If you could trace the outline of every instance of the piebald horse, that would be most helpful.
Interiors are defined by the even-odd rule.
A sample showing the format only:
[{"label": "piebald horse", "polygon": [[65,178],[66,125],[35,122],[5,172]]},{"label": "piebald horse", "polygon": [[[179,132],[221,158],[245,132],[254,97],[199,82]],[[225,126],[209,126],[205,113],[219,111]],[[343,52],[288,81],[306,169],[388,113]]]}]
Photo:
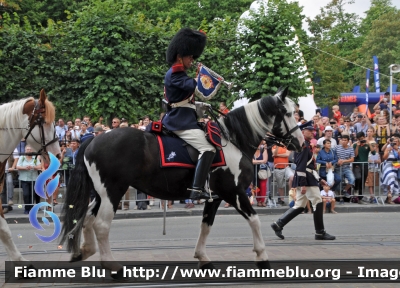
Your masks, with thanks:
[{"label": "piebald horse", "polygon": [[[47,150],[55,155],[60,155],[60,149],[55,132],[54,120],[55,118],[55,109],[53,105],[47,98],[45,91],[42,89],[40,93],[40,98],[36,101],[33,97],[7,103],[0,106],[0,192],[3,191],[5,168],[8,157],[10,156],[23,138],[25,138],[27,143],[41,155],[45,162],[49,160]],[[0,198],[0,239],[4,245],[10,260],[16,263],[28,260],[23,257],[12,240],[11,232],[4,216]]]},{"label": "piebald horse", "polygon": [[[120,200],[130,185],[150,195],[161,199],[176,200],[187,199],[189,194],[187,189],[191,184],[194,174],[194,169],[178,168],[160,168],[159,147],[156,139],[153,134],[130,128],[119,128],[85,141],[80,148],[77,155],[75,168],[72,172],[67,190],[65,203],[62,212],[64,222],[61,233],[61,244],[67,241],[68,252],[72,252],[71,262],[85,260],[96,252],[95,237],[97,238],[103,268],[119,272],[111,276],[117,278],[121,276],[122,265],[115,261],[111,252],[109,240],[110,226]],[[268,267],[269,263],[257,213],[252,207],[245,192],[252,181],[254,168],[252,162],[253,156],[261,140],[268,132],[276,137],[290,149],[300,151],[304,139],[293,116],[294,104],[287,96],[287,88],[273,96],[266,97],[229,112],[225,117],[220,117],[218,121],[223,131],[222,144],[226,162],[226,166],[210,169],[208,186],[210,190],[219,195],[220,199],[205,203],[201,228],[194,255],[203,264],[212,265],[206,253],[206,242],[218,208],[223,199],[232,205],[248,222],[252,230],[256,264],[260,267]],[[96,197],[90,203],[90,195],[93,188],[96,192]],[[81,234],[83,234],[83,242],[80,248]]]}]

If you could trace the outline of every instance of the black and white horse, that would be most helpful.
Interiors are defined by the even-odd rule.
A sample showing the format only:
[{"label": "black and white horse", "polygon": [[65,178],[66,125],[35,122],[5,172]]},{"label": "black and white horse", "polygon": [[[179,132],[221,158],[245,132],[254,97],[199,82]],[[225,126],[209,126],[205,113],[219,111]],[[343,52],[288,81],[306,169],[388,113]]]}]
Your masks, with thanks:
[{"label": "black and white horse", "polygon": [[[42,155],[42,159],[48,162],[47,150],[55,155],[61,154],[60,149],[55,132],[54,120],[55,116],[55,109],[52,103],[47,100],[46,94],[43,89],[40,93],[39,101],[32,98],[23,99],[4,104],[0,106],[0,193],[2,190],[4,180],[6,161],[23,138],[25,138],[28,144]],[[9,227],[4,217],[0,199],[0,239],[3,243],[10,259],[16,263],[27,261],[18,250],[13,241]]]},{"label": "black and white horse", "polygon": [[[68,242],[68,251],[73,253],[71,261],[78,261],[86,259],[95,253],[95,235],[98,242],[101,260],[103,267],[112,271],[120,271],[123,267],[112,257],[109,241],[110,226],[120,200],[130,185],[152,196],[162,199],[176,200],[188,198],[188,191],[194,175],[194,169],[176,168],[160,168],[159,147],[156,139],[153,134],[130,128],[120,128],[96,137],[92,141],[86,140],[80,148],[77,156],[75,168],[71,175],[62,214],[64,221],[60,243]],[[248,222],[252,230],[256,260],[259,265],[268,264],[268,258],[260,227],[259,217],[251,205],[245,192],[252,181],[253,169],[252,158],[261,140],[268,132],[281,139],[290,149],[300,151],[304,139],[293,116],[294,104],[286,95],[287,89],[274,96],[266,97],[234,110],[218,120],[229,139],[223,137],[222,142],[226,165],[210,170],[209,186],[212,191],[220,196],[220,199],[205,203],[201,228],[194,255],[202,263],[210,262],[205,245],[218,208],[223,199],[232,205]],[[97,192],[96,198],[89,204],[91,189]],[[79,249],[82,230],[84,241]]]}]

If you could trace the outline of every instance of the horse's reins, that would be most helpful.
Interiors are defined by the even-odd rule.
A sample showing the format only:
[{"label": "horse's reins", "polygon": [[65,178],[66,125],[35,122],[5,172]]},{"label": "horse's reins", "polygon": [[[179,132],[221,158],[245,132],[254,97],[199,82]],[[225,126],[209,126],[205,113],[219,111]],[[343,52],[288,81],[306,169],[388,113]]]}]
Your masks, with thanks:
[{"label": "horse's reins", "polygon": [[[34,153],[29,153],[29,155],[41,155],[42,153],[47,154],[47,150],[46,147],[58,141],[58,138],[54,129],[54,138],[47,143],[45,142],[44,129],[44,125],[45,121],[42,115],[45,111],[45,107],[39,107],[39,100],[34,100],[35,105],[33,110],[28,120],[28,128],[0,128],[0,130],[12,130],[10,129],[22,130],[24,129],[28,131],[24,138],[25,142],[30,135],[35,142],[41,145],[41,147],[38,152]],[[38,125],[39,126],[40,136],[41,137],[40,142],[36,140],[34,136],[31,134],[32,130]],[[0,155],[7,155],[11,156],[13,152],[9,154],[0,153]],[[25,153],[21,153],[22,156]]]},{"label": "horse's reins", "polygon": [[[294,138],[295,137],[291,134],[298,129],[299,129],[299,126],[297,125],[291,129],[289,129],[287,122],[284,117],[282,117],[282,121],[284,123],[286,131],[288,131],[284,134],[282,138],[278,138],[275,136],[266,134],[265,138],[270,142],[273,144],[278,146],[287,148],[287,147],[293,143],[291,143]],[[208,110],[208,111],[214,121],[219,127],[225,139],[230,142],[240,150],[238,147],[237,143],[231,138],[224,128],[219,122],[217,118],[217,114],[213,111],[220,113],[224,118],[228,115],[209,105]],[[257,147],[248,143],[249,146],[254,149],[257,149]],[[282,100],[279,97],[279,99],[283,105],[284,104]],[[227,145],[223,146],[224,147]]]}]

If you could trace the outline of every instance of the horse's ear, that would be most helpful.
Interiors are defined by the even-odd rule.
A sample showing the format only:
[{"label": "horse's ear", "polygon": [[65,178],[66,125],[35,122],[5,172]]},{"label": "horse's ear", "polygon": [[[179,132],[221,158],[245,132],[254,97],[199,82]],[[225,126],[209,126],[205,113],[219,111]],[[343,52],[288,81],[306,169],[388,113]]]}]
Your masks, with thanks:
[{"label": "horse's ear", "polygon": [[285,88],[280,87],[279,90],[280,95],[279,96],[284,103],[285,101],[285,99],[288,94],[288,87],[283,87]]},{"label": "horse's ear", "polygon": [[43,88],[40,92],[39,102],[42,104],[43,107],[45,104],[45,100],[46,102],[47,97],[46,93],[44,89]]}]

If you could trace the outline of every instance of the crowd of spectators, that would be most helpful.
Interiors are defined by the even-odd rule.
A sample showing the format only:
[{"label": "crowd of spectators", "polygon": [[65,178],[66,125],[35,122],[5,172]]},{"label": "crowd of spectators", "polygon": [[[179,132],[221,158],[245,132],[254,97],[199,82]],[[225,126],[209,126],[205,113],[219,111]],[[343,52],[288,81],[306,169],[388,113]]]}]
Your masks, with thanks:
[{"label": "crowd of spectators", "polygon": [[[331,200],[335,198],[342,203],[348,201],[361,204],[378,203],[374,193],[381,185],[383,194],[387,196],[385,202],[390,204],[397,203],[400,199],[392,200],[394,196],[399,194],[399,180],[400,152],[399,148],[400,140],[400,111],[394,101],[389,105],[389,93],[385,93],[384,97],[374,106],[374,113],[363,113],[356,107],[350,115],[343,115],[337,105],[332,106],[332,118],[321,116],[319,112],[311,118],[314,129],[314,138],[311,143],[320,177],[328,181],[329,187],[321,187],[321,194],[325,202],[331,207],[331,211],[335,213],[335,202]],[[270,167],[274,172],[274,179],[277,189],[277,204],[285,205],[283,198],[285,187],[290,189],[295,167],[291,158],[291,153],[284,148],[270,146],[268,156]],[[299,125],[308,122],[304,117],[302,112],[297,104],[294,116]],[[293,198],[289,190],[289,206]],[[389,116],[392,112],[392,122],[389,126]],[[288,180],[290,186],[285,186]],[[269,191],[273,190],[270,184]]]}]

